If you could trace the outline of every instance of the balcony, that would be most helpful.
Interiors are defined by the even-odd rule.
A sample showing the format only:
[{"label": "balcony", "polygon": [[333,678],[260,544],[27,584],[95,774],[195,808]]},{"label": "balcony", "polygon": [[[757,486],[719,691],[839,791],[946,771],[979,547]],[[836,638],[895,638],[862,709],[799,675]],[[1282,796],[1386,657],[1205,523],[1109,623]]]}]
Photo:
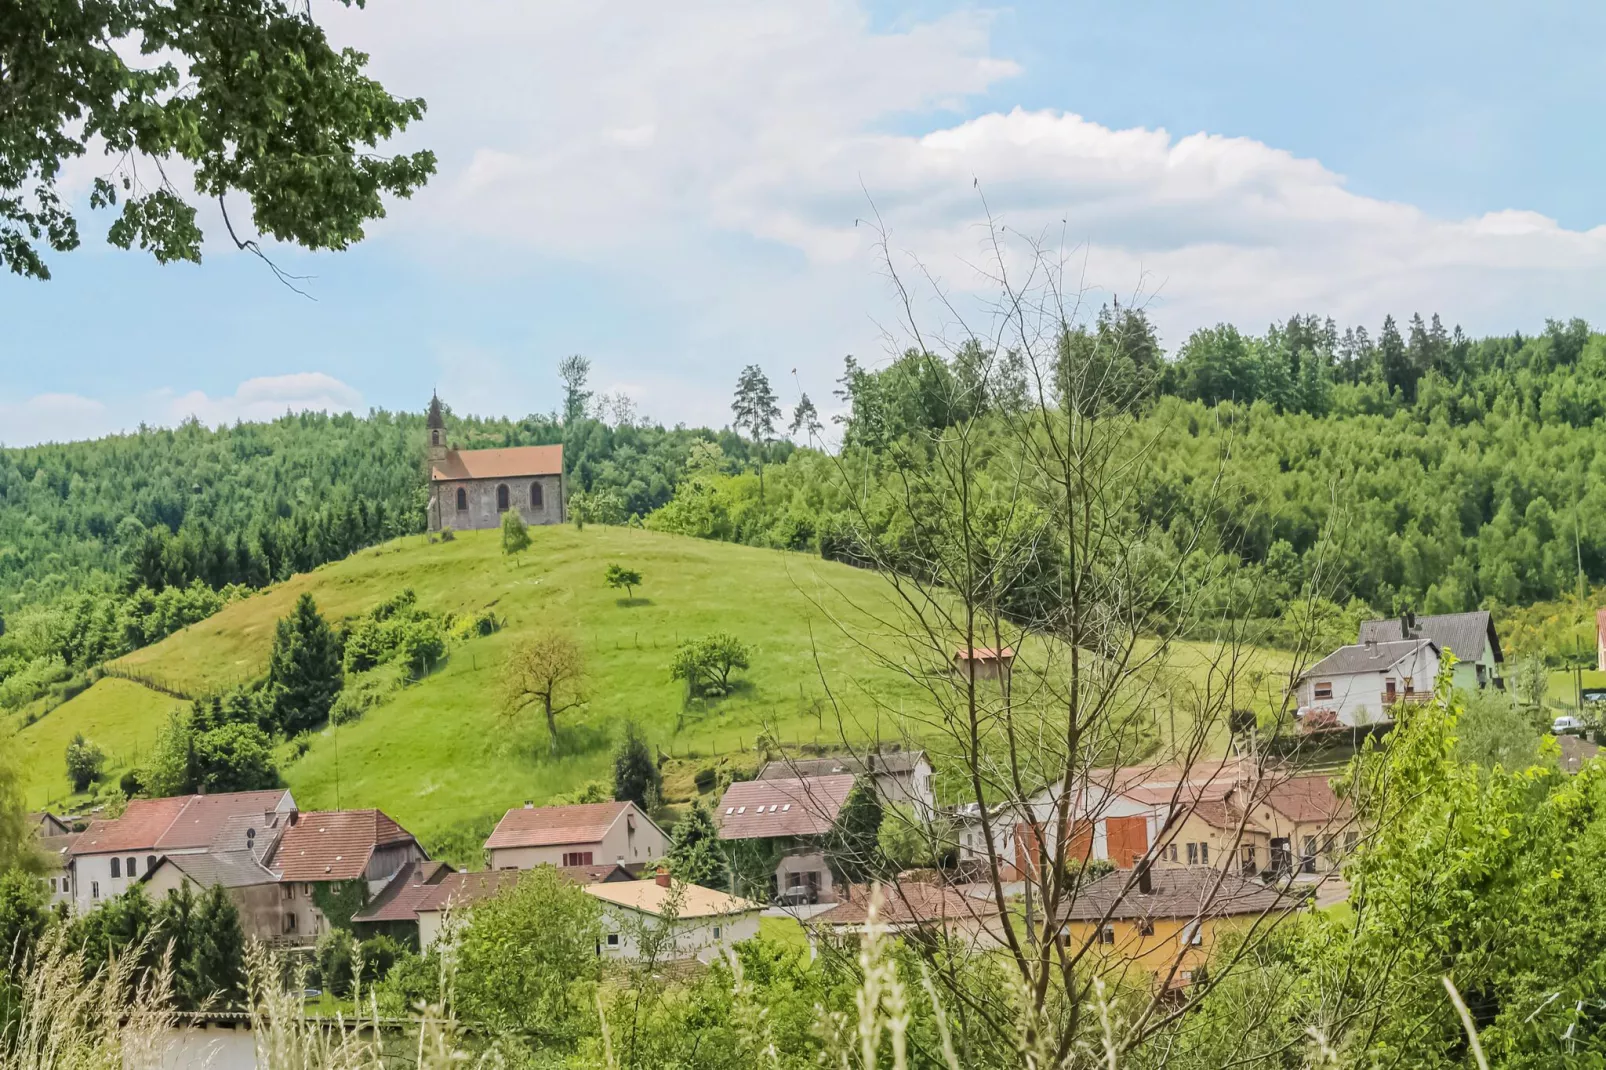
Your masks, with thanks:
[{"label": "balcony", "polygon": [[1381,708],[1386,709],[1399,704],[1418,705],[1427,703],[1433,700],[1435,692],[1419,690],[1391,691],[1382,692],[1380,698]]}]

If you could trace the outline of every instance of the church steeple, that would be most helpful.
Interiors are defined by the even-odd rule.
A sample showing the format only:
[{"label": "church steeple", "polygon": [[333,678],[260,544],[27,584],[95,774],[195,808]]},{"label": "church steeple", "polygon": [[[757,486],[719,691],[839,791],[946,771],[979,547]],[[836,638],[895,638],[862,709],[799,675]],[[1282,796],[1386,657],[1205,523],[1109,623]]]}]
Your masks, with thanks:
[{"label": "church steeple", "polygon": [[445,461],[447,450],[445,428],[442,409],[438,394],[432,393],[432,398],[427,415],[426,424],[428,432],[428,447],[427,454],[429,461],[434,465]]},{"label": "church steeple", "polygon": [[430,430],[444,430],[444,421],[439,398],[437,393],[432,392],[432,399],[428,411],[426,425]]}]

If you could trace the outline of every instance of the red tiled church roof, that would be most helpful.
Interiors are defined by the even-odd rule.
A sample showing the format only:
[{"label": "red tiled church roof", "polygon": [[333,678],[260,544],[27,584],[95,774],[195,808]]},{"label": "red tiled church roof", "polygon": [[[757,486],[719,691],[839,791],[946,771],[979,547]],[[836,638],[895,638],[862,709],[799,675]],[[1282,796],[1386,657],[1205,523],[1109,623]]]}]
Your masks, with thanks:
[{"label": "red tiled church roof", "polygon": [[562,445],[547,445],[475,450],[449,450],[444,460],[432,466],[431,477],[433,481],[449,481],[512,478],[561,474],[563,469]]}]

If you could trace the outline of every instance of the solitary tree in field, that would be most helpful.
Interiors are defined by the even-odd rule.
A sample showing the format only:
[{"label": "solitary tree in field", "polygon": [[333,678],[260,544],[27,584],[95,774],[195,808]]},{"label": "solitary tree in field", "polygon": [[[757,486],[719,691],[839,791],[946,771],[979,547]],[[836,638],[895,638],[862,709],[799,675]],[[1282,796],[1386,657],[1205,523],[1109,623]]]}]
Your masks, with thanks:
[{"label": "solitary tree in field", "polygon": [[607,567],[605,579],[609,587],[616,589],[625,589],[627,593],[627,599],[633,597],[633,587],[642,584],[642,576],[638,570],[631,568],[626,568],[617,564],[611,564]]},{"label": "solitary tree in field", "polygon": [[106,757],[100,747],[85,738],[82,733],[77,733],[66,748],[66,766],[69,779],[75,792],[83,792],[102,776]]},{"label": "solitary tree in field", "polygon": [[303,593],[290,614],[278,622],[269,664],[269,685],[276,724],[289,736],[313,727],[326,720],[330,709],[343,684],[343,673],[338,640],[329,624],[321,615],[310,593]]},{"label": "solitary tree in field", "polygon": [[527,526],[516,509],[509,508],[503,515],[501,521],[501,542],[504,555],[517,555],[529,548],[531,541]]},{"label": "solitary tree in field", "polygon": [[731,688],[730,676],[738,669],[744,670],[750,667],[751,649],[732,634],[717,633],[683,643],[670,663],[671,678],[685,681],[691,694],[718,696],[728,694]]},{"label": "solitary tree in field", "polygon": [[585,700],[583,689],[585,662],[583,652],[571,636],[555,630],[548,630],[537,634],[515,648],[504,670],[502,684],[503,710],[511,719],[533,705],[539,706],[544,715],[549,734],[550,748],[556,750],[556,722],[559,715],[582,704]]},{"label": "solitary tree in field", "polygon": [[767,378],[757,365],[748,365],[742,372],[739,378],[732,407],[734,416],[733,423],[737,428],[745,430],[756,445],[761,504],[764,496],[763,467],[765,444],[774,437],[780,413],[776,397]]}]

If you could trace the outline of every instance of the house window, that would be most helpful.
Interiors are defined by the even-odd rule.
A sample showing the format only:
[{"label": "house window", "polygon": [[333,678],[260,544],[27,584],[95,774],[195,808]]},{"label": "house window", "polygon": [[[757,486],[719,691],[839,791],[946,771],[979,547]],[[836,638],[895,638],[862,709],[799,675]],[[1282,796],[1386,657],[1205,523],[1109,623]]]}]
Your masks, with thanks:
[{"label": "house window", "polygon": [[618,933],[608,933],[606,939],[607,946],[611,948],[618,948],[620,941],[620,937]]},{"label": "house window", "polygon": [[1179,857],[1179,846],[1174,842],[1167,845],[1166,850],[1166,859],[1174,863],[1178,861]]},{"label": "house window", "polygon": [[1330,701],[1333,697],[1333,686],[1331,681],[1319,681],[1314,684],[1314,699],[1317,701]]},{"label": "house window", "polygon": [[468,503],[466,489],[461,487],[456,490],[456,508],[459,512],[468,510]]},{"label": "house window", "polygon": [[115,879],[121,877],[120,861],[117,857],[110,858],[110,876]]},{"label": "house window", "polygon": [[284,934],[294,934],[297,930],[297,915],[293,912],[286,912],[283,916],[283,928],[282,930]]},{"label": "house window", "polygon": [[65,876],[60,879],[60,889],[63,894],[67,893],[71,891],[71,879]]},{"label": "house window", "polygon": [[1136,923],[1136,928],[1139,935],[1143,937],[1153,936],[1154,932],[1154,925],[1152,919],[1143,919]]},{"label": "house window", "polygon": [[1190,842],[1186,845],[1187,855],[1187,861],[1189,865],[1199,865],[1199,844],[1195,842]]},{"label": "house window", "polygon": [[1413,677],[1408,676],[1404,678],[1404,691],[1408,694],[1412,693],[1414,689],[1413,682]]},{"label": "house window", "polygon": [[542,485],[538,482],[533,482],[530,486],[530,504],[532,508],[539,509],[543,507],[543,492]]},{"label": "house window", "polygon": [[302,884],[302,892],[303,896],[310,899],[313,895],[313,885],[309,882]]},{"label": "house window", "polygon": [[1306,836],[1303,840],[1303,856],[1301,862],[1301,870],[1306,873],[1315,873],[1316,840],[1315,836]]},{"label": "house window", "polygon": [[1385,684],[1385,693],[1386,701],[1391,703],[1395,701],[1397,696],[1397,681],[1393,678],[1387,678]]},{"label": "house window", "polygon": [[294,884],[283,884],[281,887],[281,899],[288,900],[294,897]]},{"label": "house window", "polygon": [[1346,832],[1344,841],[1346,853],[1353,852],[1358,843],[1358,831],[1351,830]]},{"label": "house window", "polygon": [[716,924],[713,928],[713,937],[717,940],[721,938],[722,934],[722,927]]},{"label": "house window", "polygon": [[499,512],[504,512],[508,510],[510,499],[509,490],[506,484],[499,484],[496,491],[497,501],[497,508]]},{"label": "house window", "polygon": [[1241,862],[1244,873],[1252,874],[1258,870],[1256,846],[1250,844],[1244,844],[1241,849]]},{"label": "house window", "polygon": [[133,856],[126,859],[126,874],[131,880],[136,874],[136,860]]},{"label": "house window", "polygon": [[100,898],[100,886],[98,881],[92,881],[91,892],[92,899],[96,899]]},{"label": "house window", "polygon": [[1113,945],[1115,941],[1114,927],[1110,925],[1104,925],[1099,929],[1097,943],[1108,945]]},{"label": "house window", "polygon": [[1201,864],[1206,865],[1210,863],[1208,842],[1199,842]]},{"label": "house window", "polygon": [[1180,935],[1180,940],[1184,946],[1200,946],[1202,942],[1201,924],[1197,920],[1187,924],[1183,929]]},{"label": "house window", "polygon": [[157,862],[157,856],[153,855],[149,855],[146,859],[146,870],[147,874],[156,868]]},{"label": "house window", "polygon": [[594,852],[589,851],[583,852],[567,852],[563,854],[562,865],[566,867],[593,865]]},{"label": "house window", "polygon": [[57,892],[57,879],[53,877],[49,879],[49,885],[51,893],[53,894]]}]

